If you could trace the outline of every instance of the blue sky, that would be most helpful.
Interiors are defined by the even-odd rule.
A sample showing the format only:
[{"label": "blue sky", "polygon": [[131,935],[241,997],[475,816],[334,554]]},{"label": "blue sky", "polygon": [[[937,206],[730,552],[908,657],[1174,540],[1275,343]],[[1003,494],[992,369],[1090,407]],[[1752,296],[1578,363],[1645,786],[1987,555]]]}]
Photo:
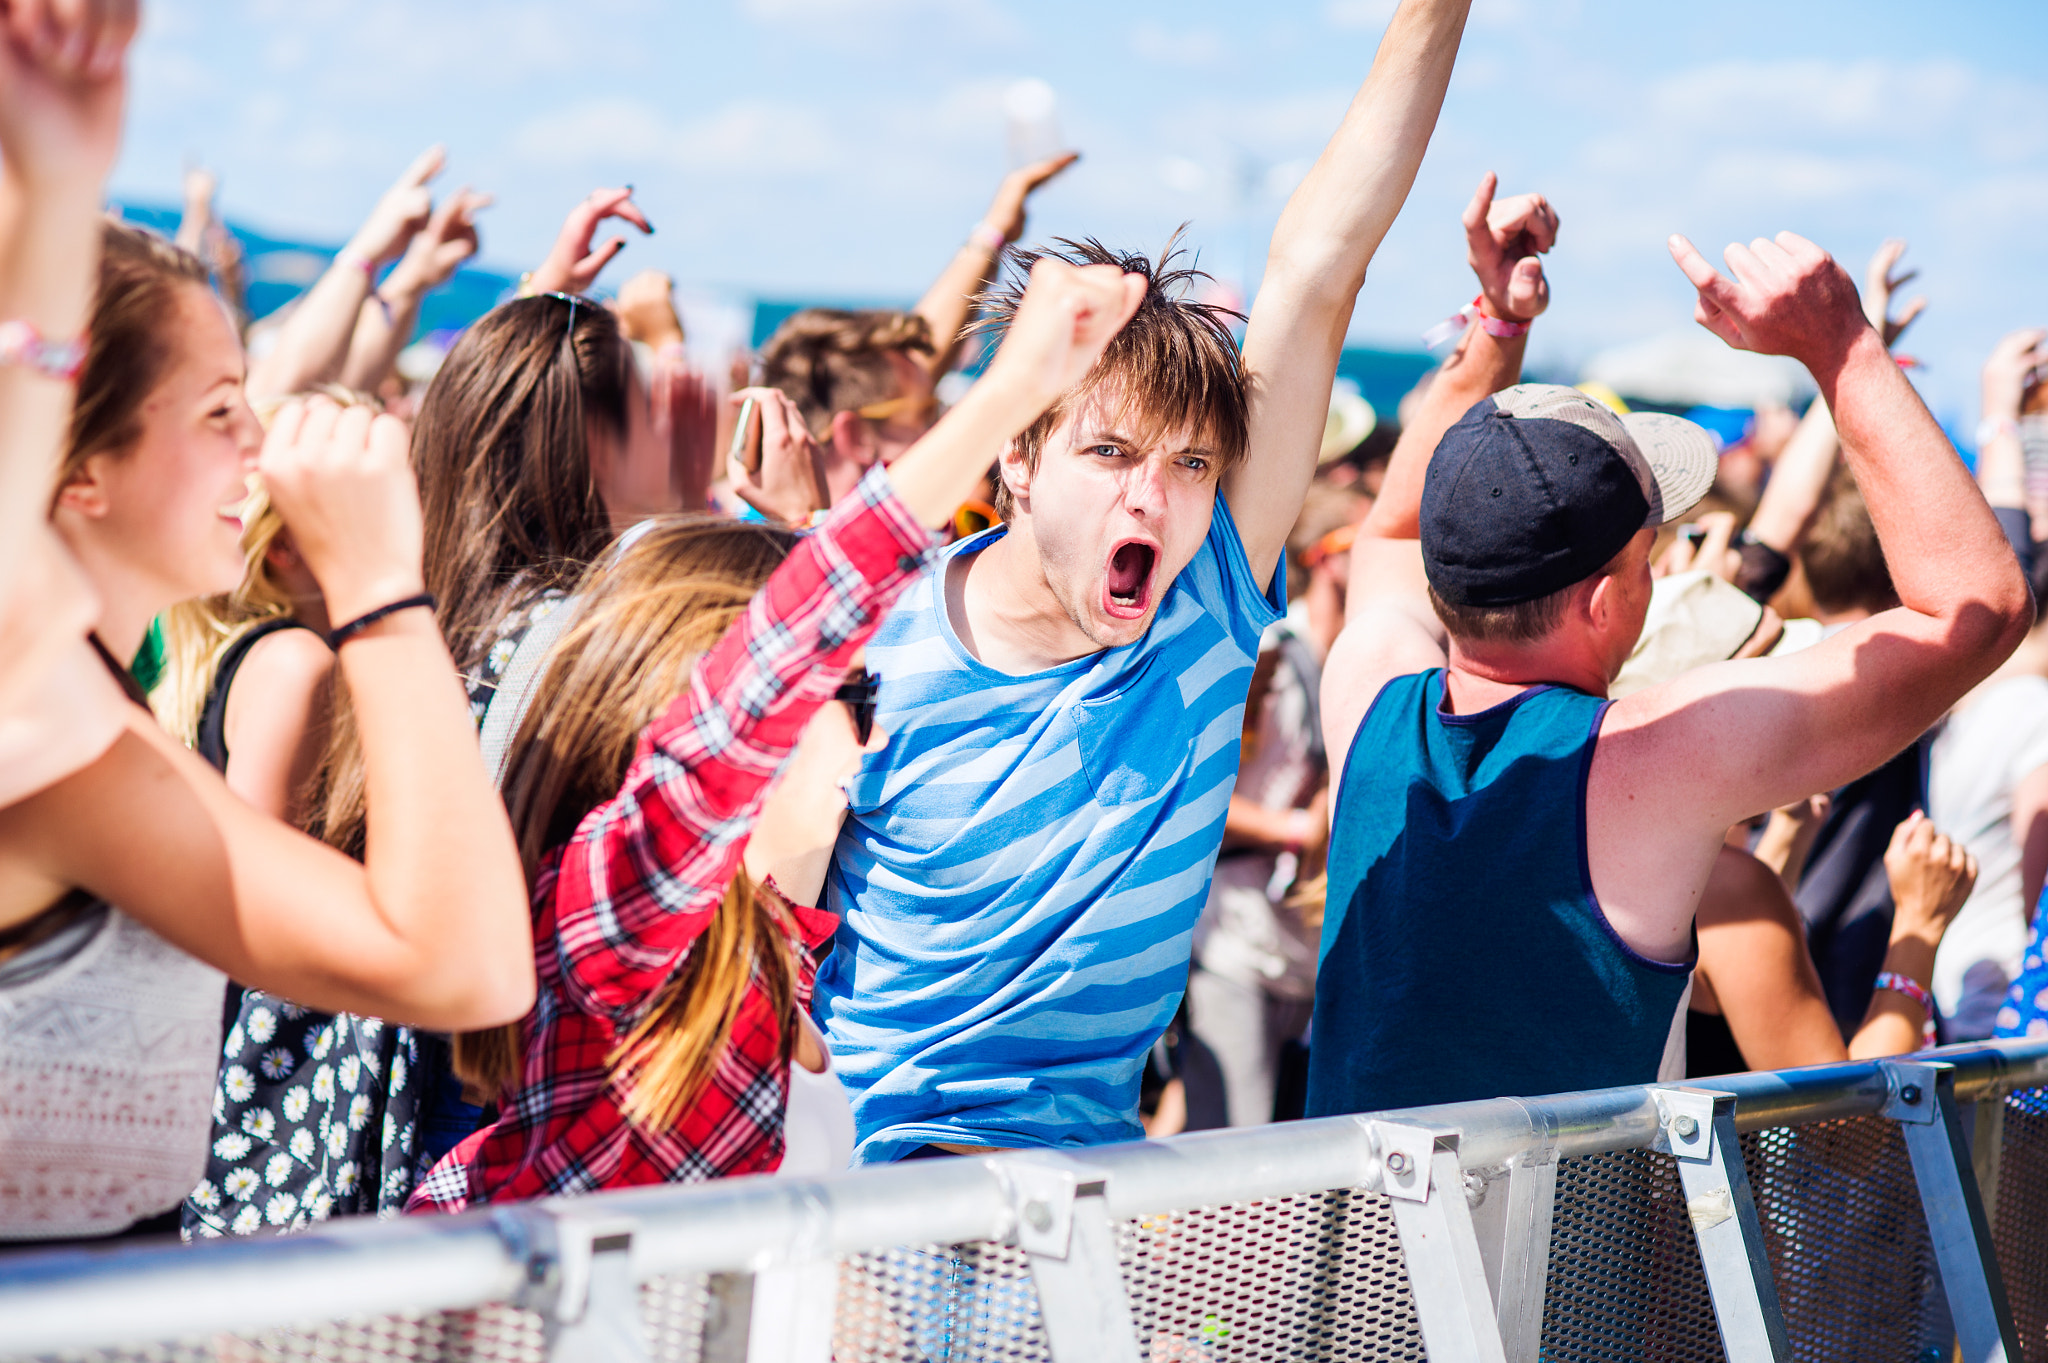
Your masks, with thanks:
[{"label": "blue sky", "polygon": [[[568,204],[595,185],[633,182],[658,233],[627,248],[607,282],[645,265],[667,269],[697,296],[914,297],[974,222],[1006,165],[1005,94],[1025,78],[1053,87],[1058,129],[1085,159],[1039,199],[1031,231],[1154,247],[1185,219],[1209,269],[1237,279],[1254,272],[1286,191],[1329,134],[1365,71],[1393,0],[1245,4],[978,0],[522,0],[147,0],[117,195],[171,200],[190,156],[219,170],[227,214],[264,229],[339,241],[418,148],[439,139],[451,149],[445,184],[474,183],[499,195],[484,221],[484,262],[516,272],[539,258]],[[1471,294],[1456,217],[1482,170],[1498,169],[1506,190],[1542,189],[1560,208],[1564,234],[1549,263],[1556,299],[1534,342],[1538,361],[1562,371],[1604,346],[1689,325],[1690,294],[1661,244],[1676,229],[1709,249],[1787,227],[1815,238],[1855,268],[1887,234],[1908,237],[1931,308],[1904,346],[1928,362],[1918,381],[1945,415],[1974,417],[1977,364],[2004,331],[2048,318],[2048,4],[1909,4],[1800,0],[1678,5],[1625,0],[1479,0],[1423,174],[1360,295],[1353,336],[1400,349]]]}]

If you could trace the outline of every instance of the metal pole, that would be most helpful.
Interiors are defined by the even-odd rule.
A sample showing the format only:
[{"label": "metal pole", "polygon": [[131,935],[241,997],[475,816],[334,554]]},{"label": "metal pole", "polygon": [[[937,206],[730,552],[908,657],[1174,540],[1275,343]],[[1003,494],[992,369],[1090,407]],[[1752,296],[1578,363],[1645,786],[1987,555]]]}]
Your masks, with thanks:
[{"label": "metal pole", "polygon": [[1660,1088],[1654,1092],[1664,1117],[1662,1146],[1675,1158],[1725,1353],[1731,1363],[1783,1363],[1791,1357],[1789,1336],[1771,1272],[1741,1153],[1734,1117],[1736,1100],[1733,1095],[1688,1088]]},{"label": "metal pole", "polygon": [[1894,1094],[1883,1114],[1897,1121],[1905,1138],[1964,1363],[2001,1363],[2022,1357],[1977,1182],[1963,1137],[1954,1092],[1954,1075],[1947,1062],[1880,1061]]},{"label": "metal pole", "polygon": [[1381,1183],[1391,1202],[1428,1356],[1434,1363],[1505,1363],[1503,1345],[1457,1154],[1457,1131],[1378,1120],[1372,1124],[1380,1151]]}]

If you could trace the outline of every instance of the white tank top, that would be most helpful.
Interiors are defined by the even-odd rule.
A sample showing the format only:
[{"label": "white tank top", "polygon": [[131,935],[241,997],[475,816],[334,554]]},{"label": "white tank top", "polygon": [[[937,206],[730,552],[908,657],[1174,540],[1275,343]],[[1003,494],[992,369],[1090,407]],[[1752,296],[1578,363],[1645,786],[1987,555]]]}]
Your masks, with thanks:
[{"label": "white tank top", "polygon": [[0,1240],[109,1235],[179,1204],[204,1173],[220,1047],[225,977],[115,909],[94,903],[53,937],[0,964]]}]

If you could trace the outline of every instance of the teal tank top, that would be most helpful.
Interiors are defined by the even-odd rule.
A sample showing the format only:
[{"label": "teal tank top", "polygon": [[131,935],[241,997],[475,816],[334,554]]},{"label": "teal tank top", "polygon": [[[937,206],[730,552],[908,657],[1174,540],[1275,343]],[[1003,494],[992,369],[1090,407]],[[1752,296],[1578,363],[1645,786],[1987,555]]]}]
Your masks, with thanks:
[{"label": "teal tank top", "polygon": [[1656,1081],[1692,966],[1655,962],[1635,953],[1612,931],[1593,894],[1586,851],[1585,800],[1591,757],[1608,701],[1559,686],[1537,686],[1479,714],[1444,714],[1441,669],[1387,682],[1356,733],[1336,798],[1311,1047],[1307,1115],[1332,1115],[1514,1095],[1529,1096]]}]

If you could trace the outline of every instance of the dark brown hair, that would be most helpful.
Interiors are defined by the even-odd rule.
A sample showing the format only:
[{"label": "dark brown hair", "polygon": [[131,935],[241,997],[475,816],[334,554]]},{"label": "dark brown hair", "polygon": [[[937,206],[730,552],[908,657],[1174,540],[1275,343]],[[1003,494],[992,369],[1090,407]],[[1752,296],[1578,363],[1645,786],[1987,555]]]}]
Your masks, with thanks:
[{"label": "dark brown hair", "polygon": [[149,230],[109,220],[101,224],[101,247],[86,359],[79,376],[58,487],[71,480],[92,454],[127,452],[142,435],[141,408],[163,378],[177,350],[174,320],[183,291],[189,286],[208,289],[207,267],[195,256]]},{"label": "dark brown hair", "polygon": [[[473,324],[450,351],[423,398],[410,443],[424,516],[424,581],[439,603],[435,614],[456,665],[465,678],[477,676],[508,610],[545,589],[569,587],[613,538],[609,517],[592,475],[588,440],[591,419],[621,437],[626,432],[633,360],[614,314],[597,304],[542,295],[508,302]],[[313,833],[352,855],[361,855],[365,788],[360,745],[345,690],[340,691]]]},{"label": "dark brown hair", "polygon": [[1881,611],[1897,604],[1895,589],[1864,497],[1851,479],[1840,476],[1798,553],[1816,609],[1831,614],[1858,609]]},{"label": "dark brown hair", "polygon": [[[1210,277],[1196,268],[1182,265],[1177,232],[1155,262],[1143,254],[1114,251],[1094,239],[1057,241],[1055,249],[1009,252],[1010,271],[1004,283],[977,300],[983,315],[974,330],[999,334],[1017,313],[1033,264],[1048,257],[1079,266],[1107,264],[1147,278],[1146,293],[1136,312],[1111,342],[1088,375],[1020,434],[1018,444],[1028,468],[1035,470],[1048,436],[1071,414],[1081,399],[1106,387],[1147,436],[1185,427],[1213,444],[1222,472],[1243,459],[1248,445],[1249,383],[1230,323],[1244,318],[1235,311],[1187,297],[1194,284]],[[1012,509],[1008,488],[998,479],[996,507],[1007,517]]]},{"label": "dark brown hair", "polygon": [[[688,686],[692,664],[738,618],[796,540],[785,528],[686,514],[658,520],[613,562],[590,570],[578,592],[578,615],[554,650],[510,752],[504,792],[530,885],[544,854],[568,841],[589,811],[616,795],[633,761],[642,731]],[[726,1049],[741,1002],[756,981],[770,998],[786,1060],[795,1039],[796,976],[790,933],[770,899],[758,894],[738,869],[723,901],[677,972],[656,994],[607,1059],[608,1066],[633,1076],[623,1107],[629,1117],[651,1128],[670,1125],[708,1080]],[[456,1037],[456,1070],[466,1082],[497,1098],[521,1073],[517,1024]]]},{"label": "dark brown hair", "polygon": [[1572,596],[1589,583],[1618,572],[1630,546],[1626,545],[1601,569],[1578,582],[1530,601],[1501,606],[1484,607],[1457,605],[1442,598],[1432,584],[1427,590],[1432,608],[1451,636],[1469,641],[1521,645],[1537,643],[1556,629],[1564,618]]},{"label": "dark brown hair", "polygon": [[798,406],[814,439],[827,441],[833,416],[840,411],[851,411],[896,397],[899,379],[889,359],[890,352],[933,354],[935,349],[928,322],[920,314],[889,310],[852,310],[808,308],[789,316],[767,341],[761,351],[764,384],[784,391]]}]

